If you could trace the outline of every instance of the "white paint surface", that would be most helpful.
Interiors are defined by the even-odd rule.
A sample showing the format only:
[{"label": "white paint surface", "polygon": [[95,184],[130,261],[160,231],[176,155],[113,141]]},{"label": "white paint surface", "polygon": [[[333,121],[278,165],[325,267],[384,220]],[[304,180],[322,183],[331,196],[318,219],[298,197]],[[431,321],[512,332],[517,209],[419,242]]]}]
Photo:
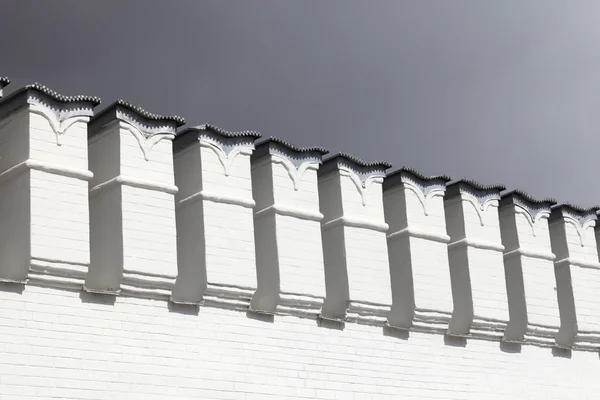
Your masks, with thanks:
[{"label": "white paint surface", "polygon": [[[383,193],[379,177],[364,184],[350,171],[335,170],[317,178],[317,166],[292,170],[273,158],[250,162],[251,150],[229,157],[197,144],[173,157],[169,135],[150,146],[120,123],[111,124],[88,141],[85,121],[77,121],[58,134],[46,118],[24,107],[0,119],[0,373],[0,399],[444,399],[600,399],[600,363],[599,261],[593,221],[580,227],[565,219],[536,221],[535,232],[521,213],[505,214],[501,225],[495,203],[480,210],[467,197],[444,202],[439,195],[427,199],[408,188]],[[528,329],[524,344],[501,343],[509,319],[504,251],[515,250],[556,254],[557,260],[523,256],[522,266]],[[457,297],[472,299],[475,313],[473,338],[446,337],[450,313],[469,315]],[[573,335],[573,351],[550,348],[559,325],[566,336]],[[332,319],[348,319],[344,322],[317,318],[325,296],[332,296]],[[185,295],[181,305],[170,301],[176,275]],[[82,288],[89,277],[98,289],[119,289],[109,294],[85,293]],[[266,297],[255,296],[257,273],[261,268],[268,273],[259,279]],[[267,304],[268,315],[249,312],[250,303]],[[469,274],[449,276],[449,267],[466,264]],[[463,251],[448,256],[448,245],[464,240]],[[574,304],[556,301],[557,285]],[[387,323],[404,329],[384,327],[390,307],[396,320]],[[543,338],[535,326],[548,328]]]}]

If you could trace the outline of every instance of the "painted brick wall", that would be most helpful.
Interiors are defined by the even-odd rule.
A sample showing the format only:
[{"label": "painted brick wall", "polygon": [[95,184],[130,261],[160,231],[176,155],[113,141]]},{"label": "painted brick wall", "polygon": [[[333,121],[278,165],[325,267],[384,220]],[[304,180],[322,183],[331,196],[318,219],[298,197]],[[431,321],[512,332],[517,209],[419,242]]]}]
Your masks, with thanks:
[{"label": "painted brick wall", "polygon": [[[551,260],[547,260],[531,257],[527,257],[523,262],[523,270],[524,286],[527,299],[527,304],[531,322],[548,326],[558,326],[560,323],[558,316],[558,303],[555,296],[556,288],[553,265]],[[524,233],[519,235],[519,244],[521,248],[528,249],[547,249],[548,254],[551,250],[548,224],[546,220],[540,220],[536,222],[534,228],[527,220],[525,215],[517,213],[516,217],[517,231]],[[535,237],[533,234],[535,228]]]},{"label": "painted brick wall", "polygon": [[342,330],[319,326],[315,320],[278,316],[271,322],[250,318],[245,313],[203,306],[197,315],[175,312],[163,301],[118,297],[114,304],[105,304],[79,292],[29,286],[21,293],[6,285],[0,289],[0,355],[0,396],[3,400],[32,398],[99,399],[368,399],[597,399],[600,394],[600,366],[597,353],[573,351],[571,359],[560,351],[532,346],[507,348],[494,341],[447,339],[440,335],[412,332],[408,335],[389,336],[382,328],[350,323]]},{"label": "painted brick wall", "polygon": [[119,101],[95,114],[96,99],[84,97],[67,98],[34,86],[0,100],[0,315],[0,400],[11,399],[591,399],[600,398],[600,318],[597,210],[533,199],[526,194],[464,180],[449,184],[446,176],[429,177],[405,168],[386,176],[387,162],[367,163],[345,153],[323,160],[324,148],[300,148],[275,138],[255,145],[258,134],[248,131],[233,133],[206,124],[177,132],[181,118],[156,115]]},{"label": "painted brick wall", "polygon": [[[281,290],[290,293],[301,293],[321,297],[325,295],[324,284],[324,273],[322,247],[319,221],[310,220],[291,215],[277,215],[275,221],[277,228],[277,238],[279,257],[279,267],[281,278]],[[290,178],[289,173],[282,163],[274,163],[272,167],[273,179],[272,190],[274,194],[274,204],[307,212],[319,213],[319,202],[316,166],[309,168],[297,177],[296,188]],[[262,190],[269,189],[263,186]]]},{"label": "painted brick wall", "polygon": [[[31,170],[30,175],[31,249],[32,258],[56,260],[56,251],[62,252],[62,260],[85,265],[89,264],[89,218],[88,185],[87,181],[36,170]],[[72,124],[64,134],[56,135],[49,121],[40,114],[29,111],[29,159],[87,171],[87,118]],[[25,130],[22,134],[27,135]],[[60,198],[60,202],[55,201]]]}]

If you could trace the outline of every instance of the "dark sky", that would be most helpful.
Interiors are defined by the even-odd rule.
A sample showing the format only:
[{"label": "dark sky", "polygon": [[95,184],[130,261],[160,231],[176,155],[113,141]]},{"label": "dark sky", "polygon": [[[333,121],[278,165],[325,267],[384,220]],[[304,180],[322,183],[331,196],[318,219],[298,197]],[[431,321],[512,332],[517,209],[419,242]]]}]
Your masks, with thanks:
[{"label": "dark sky", "polygon": [[0,0],[0,74],[12,78],[11,90],[38,81],[63,94],[88,94],[100,96],[105,106],[119,97],[156,113],[181,115],[194,125],[208,121],[230,130],[255,129],[267,136],[279,136],[299,145],[323,145],[332,152],[347,151],[367,160],[384,159],[397,166],[410,165],[428,174],[445,173],[455,178],[466,176],[487,183],[503,183],[510,188],[521,188],[536,196],[549,196],[587,206],[600,202],[600,180],[593,179],[600,167],[600,1],[515,0],[489,1],[435,0],[311,0],[293,1],[271,0],[137,0]]}]

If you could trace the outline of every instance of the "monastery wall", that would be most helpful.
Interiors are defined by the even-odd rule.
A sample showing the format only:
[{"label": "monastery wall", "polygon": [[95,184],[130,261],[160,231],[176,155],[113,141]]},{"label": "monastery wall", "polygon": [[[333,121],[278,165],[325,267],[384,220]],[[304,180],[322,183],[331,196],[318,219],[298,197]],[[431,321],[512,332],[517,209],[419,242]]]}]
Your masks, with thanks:
[{"label": "monastery wall", "polygon": [[[0,98],[0,354],[0,399],[587,399],[600,398],[600,296],[597,209],[532,198],[523,191],[443,176],[426,176],[410,168],[394,169],[385,161],[367,162],[345,152],[331,156],[321,147],[302,148],[276,138],[263,139],[254,131],[230,132],[209,124],[188,127],[182,117],[151,114],[120,99],[102,109],[98,97],[63,96],[35,83]],[[0,78],[0,96],[9,79]]]}]

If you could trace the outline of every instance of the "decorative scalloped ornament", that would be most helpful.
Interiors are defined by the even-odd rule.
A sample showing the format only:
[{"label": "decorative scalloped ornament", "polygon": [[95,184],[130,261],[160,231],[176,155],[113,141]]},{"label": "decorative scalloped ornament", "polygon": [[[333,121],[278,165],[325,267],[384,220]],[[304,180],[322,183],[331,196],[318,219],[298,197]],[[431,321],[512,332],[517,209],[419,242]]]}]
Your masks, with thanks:
[{"label": "decorative scalloped ornament", "polygon": [[172,140],[176,135],[173,133],[154,133],[151,135],[146,135],[137,127],[127,122],[123,121],[122,120],[123,128],[129,131],[134,137],[137,141],[146,161],[149,161],[149,154],[154,146],[159,142],[164,139],[168,139]]},{"label": "decorative scalloped ornament", "polygon": [[430,185],[421,184],[416,180],[408,176],[404,176],[402,180],[403,184],[405,188],[413,192],[422,206],[425,215],[428,216],[429,214],[428,206],[428,202],[433,198],[437,196],[443,197],[445,193],[445,185],[435,184],[428,184]]},{"label": "decorative scalloped ornament", "polygon": [[231,167],[236,157],[241,154],[244,155],[251,155],[253,151],[253,146],[243,146],[235,147],[228,152],[226,152],[224,148],[213,142],[205,139],[200,138],[199,141],[201,147],[207,148],[213,151],[217,156],[219,161],[223,167],[225,176],[230,176]]},{"label": "decorative scalloped ornament", "polygon": [[542,219],[548,219],[550,216],[550,211],[539,211],[532,214],[528,209],[518,205],[515,208],[515,212],[524,216],[526,220],[531,227],[533,236],[536,237],[537,235],[537,231],[536,227],[538,222]]},{"label": "decorative scalloped ornament", "polygon": [[437,188],[430,190],[426,193],[422,192],[422,188],[409,182],[404,183],[405,188],[413,192],[416,196],[423,208],[424,213],[427,217],[429,215],[428,202],[433,198],[437,196],[443,197],[446,189],[441,188]]},{"label": "decorative scalloped ornament", "polygon": [[469,202],[475,210],[478,216],[481,226],[485,226],[484,219],[484,215],[488,208],[493,207],[498,207],[500,201],[496,198],[484,197],[477,197],[470,193],[466,192],[462,192],[462,200]]},{"label": "decorative scalloped ornament", "polygon": [[593,228],[595,226],[596,220],[592,218],[583,219],[579,220],[568,215],[563,216],[565,222],[567,222],[573,225],[579,237],[581,247],[584,247],[584,239],[586,230],[591,227]]},{"label": "decorative scalloped ornament", "polygon": [[56,142],[57,146],[61,146],[61,136],[65,134],[68,129],[78,122],[83,122],[85,123],[89,121],[89,117],[78,114],[72,110],[72,112],[61,112],[45,105],[40,103],[30,103],[30,112],[41,116],[48,122],[56,137]]},{"label": "decorative scalloped ornament", "polygon": [[135,117],[153,121],[156,122],[171,122],[176,124],[179,126],[185,124],[185,119],[177,115],[169,116],[162,115],[149,112],[140,107],[134,105],[128,102],[121,99],[118,99],[115,104],[125,109],[125,112],[120,112],[120,114],[128,115],[130,119],[133,113]]},{"label": "decorative scalloped ornament", "polygon": [[292,161],[287,158],[277,154],[272,154],[272,161],[275,163],[281,164],[286,170],[292,181],[295,191],[298,191],[300,182],[304,174],[307,170],[312,168],[315,169],[319,167],[319,162],[315,160],[307,160],[302,162],[296,167]]},{"label": "decorative scalloped ornament", "polygon": [[342,176],[349,177],[361,195],[362,205],[365,206],[367,205],[367,197],[370,186],[374,183],[382,183],[385,176],[384,174],[377,174],[369,175],[366,179],[362,180],[357,173],[351,169],[344,167],[339,167],[340,175]]},{"label": "decorative scalloped ornament", "polygon": [[[302,147],[296,146],[287,141],[280,138],[275,137],[271,137],[266,141],[262,143],[268,145],[269,142],[280,146],[280,149],[277,151],[282,151],[289,154],[300,153],[315,153],[313,152],[324,154],[328,152],[325,148],[318,146]],[[298,156],[298,154],[295,155]]]}]

